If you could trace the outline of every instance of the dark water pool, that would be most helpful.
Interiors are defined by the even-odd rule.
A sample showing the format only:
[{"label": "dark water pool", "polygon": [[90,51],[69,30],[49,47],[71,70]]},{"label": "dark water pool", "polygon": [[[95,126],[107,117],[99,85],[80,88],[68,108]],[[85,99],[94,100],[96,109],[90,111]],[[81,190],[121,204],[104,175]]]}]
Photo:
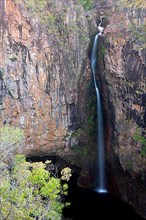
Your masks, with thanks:
[{"label": "dark water pool", "polygon": [[92,190],[83,189],[78,187],[73,188],[69,193],[68,201],[70,200],[71,204],[70,208],[64,209],[64,217],[69,219],[76,220],[128,220],[143,220],[143,218],[139,216],[136,212],[132,207],[115,196],[112,195],[108,193],[97,193],[96,191]]},{"label": "dark water pool", "polygon": [[[132,207],[115,196],[110,194],[111,193],[99,193],[91,189],[84,189],[77,186],[77,179],[78,175],[73,175],[70,181],[69,182],[69,192],[68,197],[66,200],[71,203],[70,208],[67,208],[63,210],[64,219],[67,220],[110,220],[144,220],[144,219],[140,217]],[[59,162],[58,162],[56,157],[51,157],[45,156],[47,157],[31,157],[26,159],[29,161],[34,161],[32,162],[41,161],[45,161],[48,159],[53,161],[53,163],[61,164],[61,161],[59,157]]]}]

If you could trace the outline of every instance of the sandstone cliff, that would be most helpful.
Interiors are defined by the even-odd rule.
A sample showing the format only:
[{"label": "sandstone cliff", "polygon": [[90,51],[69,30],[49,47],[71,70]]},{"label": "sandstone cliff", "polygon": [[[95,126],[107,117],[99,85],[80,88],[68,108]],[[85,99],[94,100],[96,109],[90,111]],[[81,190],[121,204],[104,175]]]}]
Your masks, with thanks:
[{"label": "sandstone cliff", "polygon": [[1,10],[0,15],[1,19],[0,24],[0,44],[1,48],[0,59],[0,77],[1,93],[0,108],[1,112],[0,116],[2,122],[21,127],[24,129],[26,140],[24,151],[28,154],[38,155],[50,153],[64,154],[72,144],[71,139],[72,132],[78,128],[84,119],[84,114],[80,109],[84,108],[86,89],[90,76],[88,71],[89,67],[87,56],[87,51],[89,43],[89,39],[88,26],[85,17],[84,10],[72,1],[67,2],[65,1],[50,1],[48,8],[47,21],[39,20],[39,16],[32,16],[31,12],[25,5],[23,0],[16,4],[10,0],[1,0],[0,5]]},{"label": "sandstone cliff", "polygon": [[2,124],[8,124],[20,127],[24,130],[26,140],[23,151],[27,156],[48,155],[57,155],[82,168],[80,183],[91,187],[94,174],[94,163],[96,154],[95,139],[96,100],[89,59],[91,42],[93,36],[97,31],[97,27],[101,14],[105,17],[104,23],[105,29],[103,37],[101,36],[98,56],[99,58],[97,76],[100,83],[100,89],[104,108],[105,130],[106,156],[108,189],[117,194],[126,201],[133,205],[140,214],[146,217],[146,212],[145,208],[146,200],[146,160],[142,153],[142,144],[134,139],[136,133],[145,136],[146,118],[146,76],[145,49],[137,39],[132,35],[129,26],[134,19],[136,25],[143,24],[145,17],[145,12],[140,10],[126,9],[125,11],[109,0],[105,5],[104,1],[94,3],[94,10],[86,12],[78,2],[72,0],[68,1],[64,0],[49,1],[48,5],[46,6],[44,16],[33,12],[21,1],[4,0],[0,0],[0,119]]},{"label": "sandstone cliff", "polygon": [[[105,32],[104,51],[105,49],[104,58],[104,67],[101,68],[101,78],[103,83],[105,115],[107,125],[106,130],[106,147],[107,164],[109,188],[114,192],[120,194],[123,199],[134,205],[138,212],[146,217],[146,211],[145,207],[146,201],[146,161],[145,146],[140,142],[141,137],[146,138],[146,104],[145,100],[146,92],[146,61],[145,36],[143,40],[136,36],[136,31],[140,32],[139,27],[144,27],[146,21],[145,12],[144,10],[139,10],[131,8],[125,10],[118,7],[112,7],[113,9],[112,13],[109,19],[109,23],[106,27]],[[131,26],[135,26],[135,30],[130,30]],[[143,28],[143,34],[146,32]]]}]

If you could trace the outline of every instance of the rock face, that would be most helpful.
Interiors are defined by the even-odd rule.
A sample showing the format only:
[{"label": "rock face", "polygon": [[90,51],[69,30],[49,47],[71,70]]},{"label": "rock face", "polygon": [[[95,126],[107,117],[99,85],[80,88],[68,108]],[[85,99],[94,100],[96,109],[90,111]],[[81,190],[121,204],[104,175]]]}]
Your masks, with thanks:
[{"label": "rock face", "polygon": [[146,87],[146,61],[145,56],[146,52],[145,47],[139,40],[130,36],[129,25],[131,21],[134,21],[135,25],[144,25],[145,17],[144,11],[129,9],[121,12],[116,9],[110,19],[109,23],[106,27],[104,34],[105,38],[104,45],[104,68],[102,67],[100,76],[102,80],[104,94],[103,98],[104,100],[104,104],[106,127],[106,145],[107,167],[109,190],[120,195],[120,197],[134,206],[138,212],[146,218],[146,211],[145,207],[146,201],[146,159],[145,148],[140,139],[141,137],[146,138],[145,127],[146,129],[146,107],[145,103]]},{"label": "rock face", "polygon": [[65,1],[50,1],[47,11],[48,21],[44,21],[45,17],[38,21],[37,12],[31,18],[30,12],[21,0],[18,5],[10,0],[2,0],[0,3],[0,44],[1,48],[0,59],[0,117],[2,122],[23,128],[25,133],[26,141],[24,150],[27,155],[30,154],[37,155],[50,153],[57,154],[65,154],[74,143],[71,139],[72,132],[78,128],[83,121],[84,115],[82,112],[82,107],[84,110],[84,105],[86,93],[85,88],[88,83],[90,76],[87,52],[89,41],[88,27],[83,9],[72,1],[67,2]]},{"label": "rock face", "polygon": [[26,140],[23,151],[27,156],[54,155],[61,156],[70,162],[82,168],[81,177],[79,181],[80,185],[91,186],[94,174],[94,165],[96,154],[94,139],[95,138],[96,104],[95,92],[90,70],[89,59],[90,37],[97,32],[97,24],[100,16],[103,12],[108,15],[103,36],[99,48],[99,65],[97,74],[100,84],[100,89],[103,102],[105,121],[105,132],[106,154],[108,190],[118,195],[126,201],[133,205],[138,212],[146,218],[146,212],[145,208],[146,200],[146,158],[143,154],[143,147],[140,141],[135,140],[135,134],[145,135],[146,119],[146,77],[145,50],[137,39],[133,38],[129,29],[129,25],[133,19],[136,25],[140,24],[143,25],[145,15],[144,11],[129,10],[123,11],[118,11],[116,6],[109,6],[113,1],[106,1],[106,8],[104,3],[100,5],[96,3],[94,11],[85,13],[83,9],[76,1],[56,0],[49,1],[42,16],[41,11],[36,10],[32,12],[31,8],[25,5],[21,0],[16,4],[11,0],[0,0],[0,7],[0,120],[2,124],[8,124],[20,127],[24,130]]}]

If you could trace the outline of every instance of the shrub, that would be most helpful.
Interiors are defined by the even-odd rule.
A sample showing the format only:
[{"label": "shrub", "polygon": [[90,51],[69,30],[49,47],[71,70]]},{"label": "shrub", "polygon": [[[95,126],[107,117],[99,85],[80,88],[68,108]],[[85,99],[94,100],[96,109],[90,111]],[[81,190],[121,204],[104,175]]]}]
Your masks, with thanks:
[{"label": "shrub", "polygon": [[85,9],[86,10],[90,10],[91,9],[93,4],[93,0],[78,0],[78,1]]},{"label": "shrub", "polygon": [[134,136],[134,140],[140,143],[141,143],[142,146],[140,154],[142,157],[146,157],[146,137],[143,136],[139,134],[135,134]]},{"label": "shrub", "polygon": [[15,152],[22,143],[24,136],[22,130],[18,128],[7,126],[2,126],[0,129],[0,151],[1,155],[0,160],[0,214],[1,220],[48,220],[61,220],[62,214],[62,210],[65,205],[62,200],[63,195],[67,194],[68,185],[65,181],[64,185],[60,180],[67,181],[71,178],[71,168],[64,168],[61,172],[61,177],[59,178],[57,177],[55,168],[52,169],[52,165],[50,161],[46,161],[46,163],[38,162],[33,163],[27,162],[24,155],[15,155]]},{"label": "shrub", "polygon": [[[24,155],[18,155],[14,157],[13,164],[9,167],[2,166],[0,167],[3,172],[0,173],[0,212],[3,220],[5,219],[10,220],[17,220],[24,219],[29,220],[38,219],[38,220],[42,219],[47,220],[47,219],[52,220],[61,220],[62,210],[65,205],[61,200],[62,196],[67,194],[68,185],[66,183],[62,185],[61,183],[61,179],[54,177],[46,168],[46,164],[41,162],[29,163],[31,162],[26,162]],[[71,171],[69,173],[65,171],[62,171],[63,180],[69,180]]]},{"label": "shrub", "polygon": [[0,127],[0,153],[1,157],[0,158],[0,162],[5,161],[11,160],[15,152],[19,150],[20,151],[21,151],[21,147],[23,142],[24,136],[23,131],[19,128],[17,128],[10,126],[7,125],[5,126]]}]

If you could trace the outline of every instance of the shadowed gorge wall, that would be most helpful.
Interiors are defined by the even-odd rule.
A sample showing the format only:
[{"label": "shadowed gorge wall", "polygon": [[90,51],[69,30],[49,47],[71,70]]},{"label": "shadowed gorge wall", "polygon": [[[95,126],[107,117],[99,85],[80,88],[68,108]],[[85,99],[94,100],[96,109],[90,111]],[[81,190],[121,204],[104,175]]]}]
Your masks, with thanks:
[{"label": "shadowed gorge wall", "polygon": [[[144,152],[144,146],[139,140],[135,138],[137,134],[141,137],[146,138],[145,129],[145,116],[146,108],[145,104],[146,82],[146,61],[145,56],[146,52],[145,48],[145,44],[138,40],[135,35],[131,33],[129,25],[132,25],[132,21],[137,26],[144,25],[145,21],[145,14],[144,10],[139,10],[131,8],[125,10],[121,10],[118,8],[114,8],[114,12],[110,18],[109,24],[107,26],[104,33],[105,38],[104,45],[104,67],[102,67],[100,76],[102,80],[104,93],[103,97],[104,101],[105,115],[107,125],[106,130],[106,139],[107,147],[106,151],[107,161],[107,166],[109,189],[114,192],[119,194],[123,199],[133,205],[139,213],[146,217],[145,203],[146,205],[146,158]],[[143,33],[146,31],[143,28]]]},{"label": "shadowed gorge wall", "polygon": [[99,64],[97,74],[103,105],[105,124],[105,136],[108,189],[133,205],[140,214],[146,217],[145,209],[146,199],[146,176],[145,172],[146,168],[146,157],[141,154],[142,148],[142,144],[134,139],[135,134],[139,134],[145,136],[146,118],[146,78],[145,49],[141,42],[141,38],[133,37],[138,35],[132,34],[131,24],[134,20],[135,25],[143,25],[145,18],[145,10],[127,9],[119,10],[119,6],[115,4],[115,1],[99,1],[94,3],[93,10],[89,11],[84,9],[77,1],[72,0],[66,1],[53,0],[49,2],[45,9],[47,19],[33,14],[31,10],[25,5],[23,0],[19,0],[17,4],[10,0],[0,0],[0,120],[2,124],[7,124],[21,127],[24,131],[26,140],[23,151],[28,156],[57,155],[82,168],[79,184],[87,187],[92,186],[92,181],[94,178],[94,165],[96,148],[94,143],[95,139],[96,101],[94,86],[90,68],[89,55],[93,37],[97,32],[97,27],[101,16],[104,15],[103,23],[105,28],[104,33],[100,40],[98,55]]}]

